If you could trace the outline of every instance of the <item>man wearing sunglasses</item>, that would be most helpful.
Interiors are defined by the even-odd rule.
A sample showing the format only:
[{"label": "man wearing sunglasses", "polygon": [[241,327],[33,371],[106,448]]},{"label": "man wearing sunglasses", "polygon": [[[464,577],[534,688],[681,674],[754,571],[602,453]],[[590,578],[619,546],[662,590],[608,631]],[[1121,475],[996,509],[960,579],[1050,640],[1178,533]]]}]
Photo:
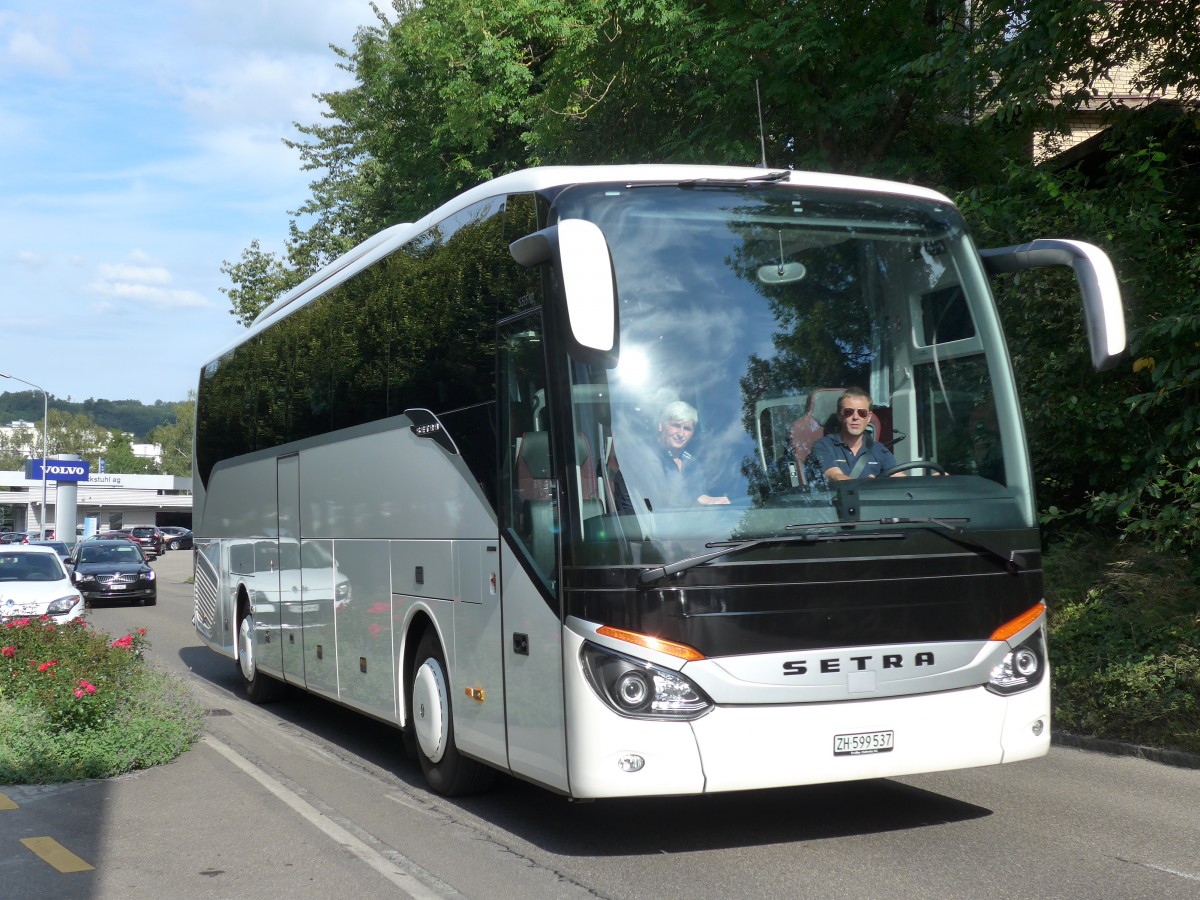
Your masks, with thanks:
[{"label": "man wearing sunglasses", "polygon": [[878,477],[880,473],[898,464],[894,455],[867,430],[872,418],[870,397],[863,389],[852,387],[847,389],[838,397],[837,406],[838,432],[824,436],[814,444],[809,459],[809,467],[828,481],[836,481]]}]

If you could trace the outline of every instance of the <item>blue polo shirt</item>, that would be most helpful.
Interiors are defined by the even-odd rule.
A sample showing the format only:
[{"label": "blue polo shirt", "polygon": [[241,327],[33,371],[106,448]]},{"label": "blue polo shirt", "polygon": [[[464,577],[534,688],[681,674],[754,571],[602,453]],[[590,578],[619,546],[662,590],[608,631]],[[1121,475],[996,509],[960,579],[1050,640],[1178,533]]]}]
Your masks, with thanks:
[{"label": "blue polo shirt", "polygon": [[895,466],[897,462],[893,454],[880,441],[868,440],[865,436],[858,454],[853,454],[848,446],[837,433],[824,436],[814,444],[808,461],[817,476],[823,479],[824,473],[835,466],[847,475],[851,475],[860,458],[866,456],[866,462],[858,474],[858,478],[878,477],[882,471]]}]

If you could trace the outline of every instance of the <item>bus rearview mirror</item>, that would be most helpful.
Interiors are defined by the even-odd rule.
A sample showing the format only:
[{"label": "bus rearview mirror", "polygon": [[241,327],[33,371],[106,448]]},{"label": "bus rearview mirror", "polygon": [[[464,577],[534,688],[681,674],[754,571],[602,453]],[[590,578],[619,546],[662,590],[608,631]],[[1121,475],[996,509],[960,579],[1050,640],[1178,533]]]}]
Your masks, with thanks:
[{"label": "bus rearview mirror", "polygon": [[979,251],[987,272],[992,276],[1030,269],[1061,265],[1073,267],[1082,297],[1093,366],[1098,372],[1110,369],[1116,364],[1126,345],[1126,332],[1119,286],[1112,264],[1103,250],[1091,244],[1074,240],[1038,239],[1022,245]]},{"label": "bus rearview mirror", "polygon": [[554,266],[562,294],[574,355],[609,366],[615,366],[618,354],[618,315],[616,289],[610,252],[603,233],[594,223],[579,219],[565,219],[554,225],[513,242],[509,251],[517,262],[528,267],[546,264]]}]

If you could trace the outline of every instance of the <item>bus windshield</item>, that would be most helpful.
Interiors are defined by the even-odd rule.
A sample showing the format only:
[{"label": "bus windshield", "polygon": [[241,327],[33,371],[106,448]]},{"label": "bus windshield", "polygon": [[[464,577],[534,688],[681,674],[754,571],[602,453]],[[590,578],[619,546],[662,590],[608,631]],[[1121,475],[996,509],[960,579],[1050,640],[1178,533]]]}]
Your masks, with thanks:
[{"label": "bus windshield", "polygon": [[[613,368],[571,361],[572,424],[579,444],[573,488],[577,561],[585,564],[638,563],[651,545],[654,560],[686,559],[709,543],[795,534],[797,529],[847,528],[846,523],[922,517],[952,519],[969,530],[1027,528],[1035,524],[1030,476],[1009,360],[989,287],[960,215],[947,203],[907,196],[760,183],[586,184],[565,189],[555,200],[554,215],[592,221],[603,231],[611,252],[619,301],[619,363]],[[839,432],[838,398],[852,386],[870,397],[846,402],[868,420],[864,441],[882,445],[895,468],[851,471],[852,481],[830,481],[817,463],[816,443]]]}]

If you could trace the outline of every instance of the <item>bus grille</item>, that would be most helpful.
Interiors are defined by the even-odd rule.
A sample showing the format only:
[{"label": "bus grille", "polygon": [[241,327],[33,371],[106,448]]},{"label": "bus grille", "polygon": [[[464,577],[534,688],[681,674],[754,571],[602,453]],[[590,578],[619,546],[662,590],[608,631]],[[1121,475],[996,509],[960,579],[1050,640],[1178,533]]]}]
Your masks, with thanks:
[{"label": "bus grille", "polygon": [[214,637],[214,625],[216,616],[217,594],[217,584],[215,574],[208,560],[202,555],[197,554],[195,570],[195,587],[194,622],[196,626],[202,629],[209,638]]}]

